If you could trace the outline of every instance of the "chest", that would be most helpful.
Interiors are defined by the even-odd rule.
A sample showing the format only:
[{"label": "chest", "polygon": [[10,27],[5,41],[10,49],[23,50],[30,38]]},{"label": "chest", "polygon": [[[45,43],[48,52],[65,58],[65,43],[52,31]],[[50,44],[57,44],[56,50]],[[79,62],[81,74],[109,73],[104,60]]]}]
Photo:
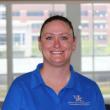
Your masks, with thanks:
[{"label": "chest", "polygon": [[54,91],[49,88],[40,88],[40,89],[29,91],[28,93],[24,94],[24,97],[22,101],[22,109],[20,110],[95,110],[94,100],[92,94],[90,96],[89,92],[88,94],[79,93],[72,90],[65,90],[60,92],[58,96]]}]

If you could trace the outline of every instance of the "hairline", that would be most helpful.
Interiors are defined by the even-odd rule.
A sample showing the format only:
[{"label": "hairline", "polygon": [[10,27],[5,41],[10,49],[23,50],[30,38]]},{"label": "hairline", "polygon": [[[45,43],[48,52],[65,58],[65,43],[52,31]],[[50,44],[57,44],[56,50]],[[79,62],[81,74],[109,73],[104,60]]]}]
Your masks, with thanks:
[{"label": "hairline", "polygon": [[41,40],[41,36],[46,25],[51,22],[56,21],[61,21],[68,25],[68,26],[71,30],[73,35],[74,40],[75,38],[73,26],[70,20],[65,17],[57,15],[56,15],[48,18],[46,19],[48,20],[45,20],[41,27],[40,34],[40,38]]}]

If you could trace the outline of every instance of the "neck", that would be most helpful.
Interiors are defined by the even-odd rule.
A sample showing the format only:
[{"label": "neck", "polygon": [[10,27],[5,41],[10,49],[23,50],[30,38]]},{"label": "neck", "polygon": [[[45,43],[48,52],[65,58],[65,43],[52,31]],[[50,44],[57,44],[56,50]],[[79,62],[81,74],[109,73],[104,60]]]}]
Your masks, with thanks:
[{"label": "neck", "polygon": [[61,67],[62,66],[58,67],[54,67],[56,66],[52,67],[51,65],[51,67],[46,64],[46,66],[44,63],[43,69],[42,67],[41,74],[43,79],[46,84],[50,87],[57,93],[66,85],[70,77],[70,68],[69,70],[70,66],[69,68],[70,65],[66,65]]},{"label": "neck", "polygon": [[[70,75],[70,65],[66,65],[62,66],[58,67],[60,66],[56,66],[48,65],[44,63],[44,65],[41,71],[41,74],[52,78],[53,77],[54,78],[58,78],[56,79],[61,78],[64,76],[68,76],[69,73]],[[62,77],[59,77],[60,76]]]}]

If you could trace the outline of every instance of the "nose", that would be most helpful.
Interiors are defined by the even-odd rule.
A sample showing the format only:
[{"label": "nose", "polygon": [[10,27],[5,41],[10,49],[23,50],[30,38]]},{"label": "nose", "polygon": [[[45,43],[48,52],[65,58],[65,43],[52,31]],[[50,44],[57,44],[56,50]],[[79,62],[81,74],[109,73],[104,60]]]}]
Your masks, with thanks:
[{"label": "nose", "polygon": [[60,39],[57,37],[55,37],[54,42],[54,46],[55,48],[59,48],[61,44],[60,43]]}]

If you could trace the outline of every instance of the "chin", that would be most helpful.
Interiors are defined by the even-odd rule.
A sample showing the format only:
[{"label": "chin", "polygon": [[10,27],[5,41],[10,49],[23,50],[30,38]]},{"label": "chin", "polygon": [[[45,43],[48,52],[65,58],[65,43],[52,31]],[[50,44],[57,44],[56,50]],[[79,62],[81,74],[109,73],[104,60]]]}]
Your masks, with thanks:
[{"label": "chin", "polygon": [[54,66],[59,67],[67,65],[67,62],[63,62],[65,61],[61,62],[51,62],[50,64]]}]

